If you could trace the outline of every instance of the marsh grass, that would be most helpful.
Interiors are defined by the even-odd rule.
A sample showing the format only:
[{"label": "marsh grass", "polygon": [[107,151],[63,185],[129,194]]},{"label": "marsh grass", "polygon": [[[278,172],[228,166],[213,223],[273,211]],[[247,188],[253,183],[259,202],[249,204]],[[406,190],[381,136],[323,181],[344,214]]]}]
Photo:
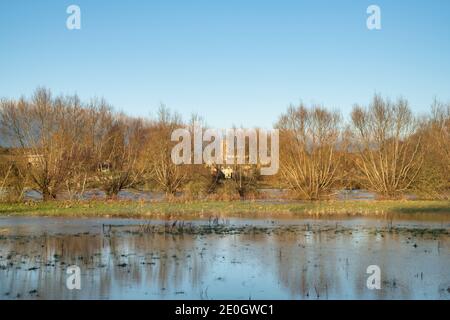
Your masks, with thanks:
[{"label": "marsh grass", "polygon": [[322,217],[345,216],[351,217],[362,216],[371,216],[392,219],[392,215],[399,214],[407,215],[412,214],[427,214],[450,215],[450,201],[334,201],[312,202],[283,202],[271,203],[255,201],[204,201],[170,202],[118,201],[83,201],[77,202],[51,201],[49,202],[0,203],[0,216],[37,216],[60,217],[100,217],[145,218],[166,219],[170,220],[179,219],[207,219],[212,216],[227,217],[247,217],[251,218],[274,217]]},{"label": "marsh grass", "polygon": [[149,223],[139,225],[136,229],[126,231],[133,234],[153,234],[182,235],[186,234],[195,235],[200,235],[217,234],[221,235],[244,234],[256,234],[263,233],[267,234],[271,231],[269,228],[252,226],[248,225],[242,226],[234,226],[229,224],[225,221],[221,222],[215,221],[212,223],[197,225],[190,222],[186,223],[183,221],[175,220],[174,222],[170,221],[161,225]]}]

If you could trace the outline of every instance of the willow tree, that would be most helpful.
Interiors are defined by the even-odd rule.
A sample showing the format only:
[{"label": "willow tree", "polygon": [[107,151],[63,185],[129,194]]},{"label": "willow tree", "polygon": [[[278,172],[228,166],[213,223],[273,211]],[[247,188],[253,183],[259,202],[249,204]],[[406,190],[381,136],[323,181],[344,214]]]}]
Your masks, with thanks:
[{"label": "willow tree", "polygon": [[437,148],[440,158],[447,170],[447,176],[450,183],[450,104],[445,104],[435,101],[432,107],[432,117],[431,122],[432,128],[432,132],[435,139]]},{"label": "willow tree", "polygon": [[188,170],[185,165],[178,165],[173,163],[171,155],[175,142],[171,141],[171,136],[174,130],[183,126],[180,115],[173,113],[163,105],[158,110],[157,118],[153,120],[149,127],[146,142],[143,146],[143,162],[142,167],[145,168],[145,176],[147,181],[155,185],[160,190],[169,196],[174,195],[178,190],[179,192],[186,181]]},{"label": "willow tree", "polygon": [[414,183],[414,190],[423,197],[437,199],[450,199],[450,104],[445,104],[435,101],[432,106],[432,110],[431,117],[422,120],[420,131],[423,140],[424,156],[424,163],[421,171],[418,176],[418,181]]},{"label": "willow tree", "polygon": [[336,112],[332,112],[317,106],[310,109],[301,104],[298,108],[289,107],[286,113],[281,116],[276,126],[280,131],[280,174],[289,187],[301,198],[316,200],[329,196],[340,176],[340,165],[344,154],[338,149],[341,144],[340,115]]},{"label": "willow tree", "polygon": [[416,135],[418,122],[412,113],[406,100],[400,99],[394,103],[384,99],[378,95],[375,95],[369,107],[354,106],[351,116],[354,141],[353,150],[357,152],[358,156],[355,162],[359,175],[359,179],[362,185],[369,190],[376,192],[386,197],[397,197],[407,190],[415,180],[422,166],[423,158],[421,147],[421,137]]},{"label": "willow tree", "polygon": [[[14,202],[22,200],[24,193],[27,180],[26,171],[26,167],[22,161],[15,161],[7,160],[7,157],[2,158],[2,156],[0,153],[0,200],[5,200],[9,202]],[[13,157],[15,155],[8,155]]]},{"label": "willow tree", "polygon": [[145,124],[143,120],[130,118],[122,114],[118,114],[110,118],[106,117],[104,124],[106,127],[94,149],[94,156],[96,167],[96,175],[101,187],[105,192],[108,198],[115,198],[122,189],[135,187],[143,181],[143,176],[144,170],[139,164],[139,160],[141,156],[141,149],[145,142]]},{"label": "willow tree", "polygon": [[64,183],[70,176],[74,163],[79,163],[83,148],[84,126],[83,116],[84,112],[77,96],[52,98],[50,91],[45,89],[37,89],[30,101],[23,98],[16,100],[2,100],[0,111],[0,125],[11,146],[19,148],[21,153],[20,158],[28,162],[27,174],[33,187],[42,193],[44,201],[56,198],[58,192],[64,187]]}]

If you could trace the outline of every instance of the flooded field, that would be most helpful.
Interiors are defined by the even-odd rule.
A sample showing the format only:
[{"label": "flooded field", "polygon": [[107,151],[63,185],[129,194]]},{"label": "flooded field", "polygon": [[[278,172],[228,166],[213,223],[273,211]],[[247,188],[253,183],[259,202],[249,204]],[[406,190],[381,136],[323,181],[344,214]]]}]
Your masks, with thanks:
[{"label": "flooded field", "polygon": [[[286,219],[282,220],[267,219],[253,220],[211,218],[206,220],[188,221],[157,221],[122,219],[10,218],[0,218],[0,299],[450,299],[450,220],[447,215],[445,219],[401,218],[389,220],[364,218],[329,220]],[[381,270],[381,290],[369,290],[365,284],[369,275],[366,271],[369,265],[378,265]],[[81,273],[81,290],[68,290],[66,269],[72,265],[80,266]]]},{"label": "flooded field", "polygon": [[[143,200],[147,201],[152,200],[163,200],[165,195],[163,192],[147,191],[142,191],[127,189],[119,192],[117,196],[118,200]],[[373,200],[377,197],[375,194],[364,190],[341,190],[336,194],[336,199],[341,200]],[[287,189],[262,188],[258,190],[261,197],[260,201],[271,200],[281,200],[285,201],[289,193]],[[81,196],[75,197],[84,200],[105,199],[106,195],[104,191],[96,189],[86,190]],[[36,190],[29,189],[24,194],[24,200],[31,200],[35,201],[42,200],[42,195]],[[70,199],[69,195],[65,193],[62,193],[57,195],[59,199]],[[6,195],[6,191],[0,190],[0,199],[2,195]],[[177,193],[177,196],[181,196],[183,193]],[[408,197],[413,199],[413,196]]]}]

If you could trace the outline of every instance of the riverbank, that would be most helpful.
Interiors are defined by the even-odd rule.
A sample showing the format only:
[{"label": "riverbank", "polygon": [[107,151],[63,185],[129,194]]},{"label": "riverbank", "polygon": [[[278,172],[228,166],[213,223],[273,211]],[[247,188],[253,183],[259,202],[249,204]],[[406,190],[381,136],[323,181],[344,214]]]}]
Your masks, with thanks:
[{"label": "riverbank", "polygon": [[186,219],[205,218],[218,216],[225,217],[305,217],[361,216],[388,217],[393,214],[425,214],[450,216],[450,201],[374,201],[333,201],[311,202],[274,202],[252,201],[205,201],[171,202],[118,201],[93,201],[71,202],[60,201],[46,202],[6,203],[0,203],[0,216],[30,216],[53,217],[92,217],[143,218]]}]

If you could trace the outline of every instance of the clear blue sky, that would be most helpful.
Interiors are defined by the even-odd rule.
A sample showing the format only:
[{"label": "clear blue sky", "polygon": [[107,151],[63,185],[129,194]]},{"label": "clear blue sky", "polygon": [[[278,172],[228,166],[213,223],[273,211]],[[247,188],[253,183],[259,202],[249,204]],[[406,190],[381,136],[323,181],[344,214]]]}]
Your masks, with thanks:
[{"label": "clear blue sky", "polygon": [[[427,111],[434,96],[444,101],[450,101],[450,1],[446,0],[370,0],[314,0],[305,1],[221,0],[139,0],[117,1],[95,0],[49,1],[1,0],[0,5],[0,97],[15,97],[31,94],[37,86],[46,86],[56,93],[79,94],[83,100],[93,96],[104,97],[117,108],[133,115],[146,115],[155,111],[161,101],[187,118],[193,111],[203,115],[211,126],[223,128],[235,125],[269,127],[290,103],[319,103],[331,108],[339,108],[346,115],[354,103],[367,104],[375,92],[394,98],[401,96],[408,98],[413,109],[419,113]],[[369,31],[366,27],[366,8],[371,4],[380,5],[382,15],[382,31]],[[81,7],[82,30],[66,30],[66,7],[74,3]]]}]

